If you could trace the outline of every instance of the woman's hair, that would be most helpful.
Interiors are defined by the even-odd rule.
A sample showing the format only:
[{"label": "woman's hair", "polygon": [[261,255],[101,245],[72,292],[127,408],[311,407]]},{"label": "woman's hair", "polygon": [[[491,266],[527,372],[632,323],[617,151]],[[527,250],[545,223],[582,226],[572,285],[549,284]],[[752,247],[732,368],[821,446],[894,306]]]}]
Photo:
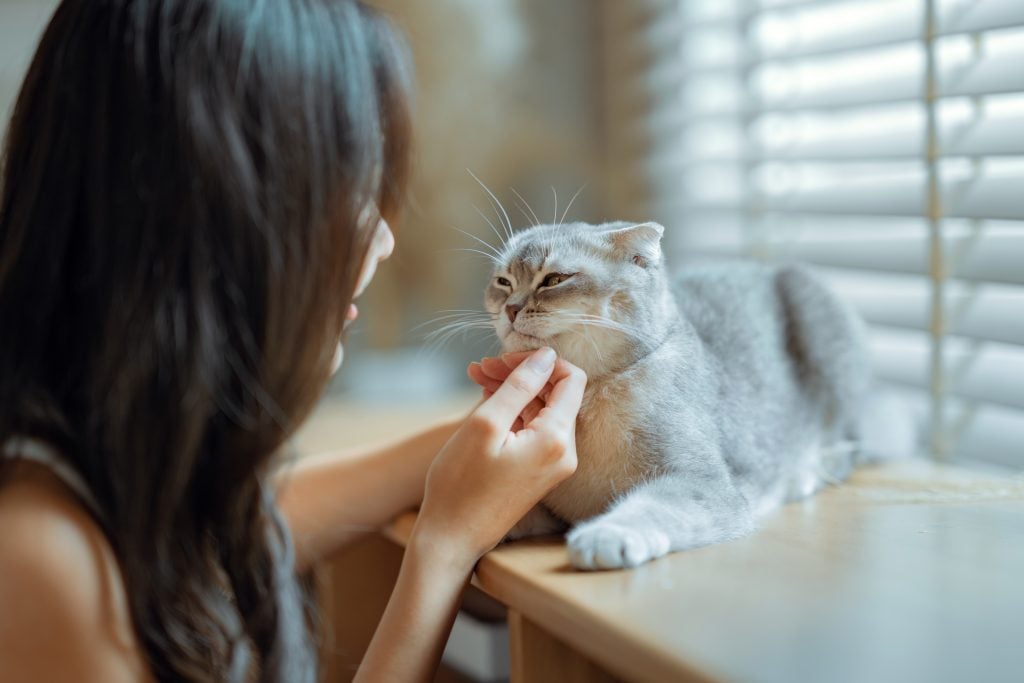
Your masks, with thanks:
[{"label": "woman's hair", "polygon": [[0,189],[0,444],[15,436],[41,437],[56,446],[92,489],[125,580],[134,625],[154,673],[162,680],[302,681],[315,675],[309,624],[292,575],[291,544],[265,483],[275,454],[311,410],[326,386],[359,270],[379,219],[396,211],[405,178],[409,124],[405,50],[382,17],[352,0],[63,0],[43,37],[17,101],[6,141]]}]

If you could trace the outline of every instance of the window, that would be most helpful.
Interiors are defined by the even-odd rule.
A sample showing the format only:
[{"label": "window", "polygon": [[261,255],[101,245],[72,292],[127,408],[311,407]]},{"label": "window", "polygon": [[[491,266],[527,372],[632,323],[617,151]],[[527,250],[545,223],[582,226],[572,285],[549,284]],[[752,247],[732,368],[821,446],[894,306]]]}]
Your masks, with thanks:
[{"label": "window", "polygon": [[1017,0],[640,0],[606,3],[611,145],[621,209],[637,216],[653,215],[671,227],[670,253],[680,267],[695,259],[737,256],[808,261],[867,318],[878,377],[910,398],[927,430],[927,449],[939,459],[982,460],[1024,468],[1024,2]]}]

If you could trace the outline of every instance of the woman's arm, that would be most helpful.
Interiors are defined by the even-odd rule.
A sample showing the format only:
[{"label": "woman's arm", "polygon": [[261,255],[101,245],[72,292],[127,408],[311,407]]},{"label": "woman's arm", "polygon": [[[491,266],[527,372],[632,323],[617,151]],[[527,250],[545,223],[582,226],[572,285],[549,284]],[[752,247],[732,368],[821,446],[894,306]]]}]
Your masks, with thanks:
[{"label": "woman's arm", "polygon": [[[356,681],[429,681],[439,661],[465,586],[477,560],[497,544],[509,529],[550,490],[574,472],[576,464],[575,423],[587,378],[580,370],[563,361],[555,362],[554,352],[545,348],[529,357],[468,417],[435,458],[428,473],[424,500],[405,554],[396,587],[356,677]],[[543,391],[547,395],[539,411],[528,410]],[[549,379],[552,387],[549,393],[544,390]]]},{"label": "woman's arm", "polygon": [[474,559],[445,552],[443,544],[434,545],[414,533],[407,545],[398,578],[384,614],[355,678],[355,683],[383,681],[430,681],[440,661],[465,588],[472,573]]},{"label": "woman's arm", "polygon": [[378,449],[305,457],[278,474],[276,481],[278,505],[291,531],[295,545],[297,570],[301,572],[361,534],[376,530],[401,512],[419,504],[422,499],[426,474],[432,460],[462,421],[452,419],[414,436]]}]

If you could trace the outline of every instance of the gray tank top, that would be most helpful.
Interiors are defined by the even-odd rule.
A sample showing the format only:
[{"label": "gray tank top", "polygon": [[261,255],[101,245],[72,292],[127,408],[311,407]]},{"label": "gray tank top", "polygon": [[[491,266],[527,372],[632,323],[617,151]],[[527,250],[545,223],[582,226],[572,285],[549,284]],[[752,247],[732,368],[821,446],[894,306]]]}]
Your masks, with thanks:
[{"label": "gray tank top", "polygon": [[65,484],[96,517],[103,519],[102,511],[89,487],[82,477],[71,467],[67,463],[53,447],[46,443],[37,439],[21,437],[15,437],[3,444],[2,455],[3,459],[23,460],[35,463],[46,467]]}]

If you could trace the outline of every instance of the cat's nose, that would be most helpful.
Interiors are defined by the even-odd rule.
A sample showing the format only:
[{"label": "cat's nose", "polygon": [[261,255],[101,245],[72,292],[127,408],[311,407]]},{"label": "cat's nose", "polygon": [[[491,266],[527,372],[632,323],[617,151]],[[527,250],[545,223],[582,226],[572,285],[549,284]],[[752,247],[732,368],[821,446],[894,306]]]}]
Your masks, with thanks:
[{"label": "cat's nose", "polygon": [[522,309],[522,305],[507,305],[505,308],[508,318],[513,324],[518,314]]}]

